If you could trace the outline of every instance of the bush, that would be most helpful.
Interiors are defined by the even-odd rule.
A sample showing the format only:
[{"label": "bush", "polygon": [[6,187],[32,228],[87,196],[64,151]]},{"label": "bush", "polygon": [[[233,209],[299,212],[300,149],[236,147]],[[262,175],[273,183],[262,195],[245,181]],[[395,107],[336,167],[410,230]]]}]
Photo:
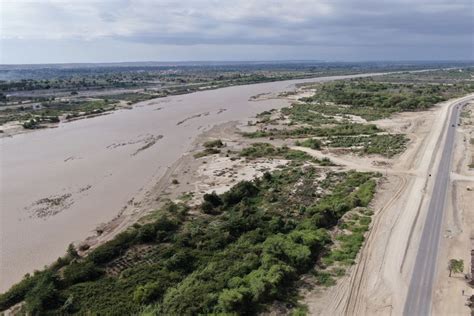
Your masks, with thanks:
[{"label": "bush", "polygon": [[20,302],[24,299],[26,295],[39,281],[41,277],[42,273],[37,272],[32,276],[28,274],[23,278],[23,280],[13,286],[6,292],[0,295],[0,310],[4,310]]},{"label": "bush", "polygon": [[25,302],[26,310],[33,315],[42,313],[47,310],[58,307],[63,303],[59,300],[58,291],[56,287],[57,282],[57,278],[52,272],[46,271],[39,278],[32,289],[26,294],[25,298]]},{"label": "bush", "polygon": [[206,148],[205,150],[195,153],[194,156],[197,160],[197,158],[201,158],[206,156],[220,153],[220,150],[215,148]]},{"label": "bush", "polygon": [[302,141],[300,145],[306,147],[307,147],[318,150],[321,148],[322,144],[320,140],[313,138],[312,138]]},{"label": "bush", "polygon": [[290,316],[306,316],[308,313],[308,308],[305,306],[299,306],[297,307],[291,311]]},{"label": "bush", "polygon": [[222,199],[226,206],[230,206],[238,203],[245,198],[249,198],[253,197],[258,193],[259,189],[255,185],[255,184],[249,181],[241,181],[233,187],[230,190],[223,194]]},{"label": "bush", "polygon": [[91,252],[88,257],[90,260],[96,264],[102,264],[107,262],[113,259],[126,251],[128,248],[134,241],[137,235],[136,230],[130,230],[119,234],[112,240],[100,246]]},{"label": "bush", "polygon": [[139,285],[135,290],[133,294],[133,299],[135,303],[140,304],[147,304],[151,303],[160,296],[162,295],[163,291],[163,289],[158,282],[150,282],[144,285]]},{"label": "bush", "polygon": [[77,251],[72,243],[71,242],[68,246],[67,251],[68,256],[72,259],[76,259],[79,258],[79,255]]},{"label": "bush", "polygon": [[218,196],[214,190],[212,193],[208,194],[204,194],[203,198],[204,200],[205,201],[211,204],[213,208],[221,206],[223,204],[222,200],[219,195]]},{"label": "bush", "polygon": [[202,145],[206,148],[220,148],[224,147],[224,143],[219,139],[215,140],[206,142]]},{"label": "bush", "polygon": [[219,308],[224,312],[233,312],[238,311],[242,312],[248,310],[251,306],[252,303],[251,298],[251,292],[246,288],[242,287],[235,289],[224,289],[219,296],[218,300]]},{"label": "bush", "polygon": [[280,260],[290,265],[299,269],[306,267],[310,260],[311,256],[311,251],[309,247],[301,244],[297,243],[289,237],[280,234],[273,236],[269,237],[263,244],[263,255],[268,265],[271,262],[277,263]]},{"label": "bush", "polygon": [[141,226],[138,230],[137,237],[136,237],[139,242],[146,243],[150,242],[155,240],[157,232],[157,228],[155,223],[151,223]]},{"label": "bush", "polygon": [[72,285],[80,282],[84,282],[94,280],[102,275],[103,271],[95,266],[93,262],[88,261],[83,263],[75,262],[70,263],[65,269],[63,273],[64,281],[68,284]]},{"label": "bush", "polygon": [[28,129],[36,129],[40,127],[38,120],[37,120],[33,118],[23,123],[23,128]]},{"label": "bush", "polygon": [[245,148],[240,152],[240,156],[250,158],[254,158],[269,157],[274,156],[277,152],[276,148],[272,145],[268,143],[254,143],[250,146]]},{"label": "bush", "polygon": [[368,206],[371,200],[372,200],[375,193],[376,183],[374,180],[370,180],[360,185],[360,186],[357,192],[357,197],[359,198],[360,202],[360,206]]},{"label": "bush", "polygon": [[212,194],[204,194],[203,198],[204,200],[202,204],[201,203],[201,208],[205,214],[213,214],[215,215],[220,213],[219,207],[223,205],[223,202],[219,195],[218,195],[214,192],[210,193]]},{"label": "bush", "polygon": [[316,272],[315,275],[317,280],[320,285],[327,287],[335,285],[336,282],[335,281],[329,272],[320,272]]}]

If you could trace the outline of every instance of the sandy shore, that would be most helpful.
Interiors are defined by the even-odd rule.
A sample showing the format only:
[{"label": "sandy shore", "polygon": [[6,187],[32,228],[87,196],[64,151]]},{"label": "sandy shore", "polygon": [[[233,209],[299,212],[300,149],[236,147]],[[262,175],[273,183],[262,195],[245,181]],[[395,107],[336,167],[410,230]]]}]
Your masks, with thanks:
[{"label": "sandy shore", "polygon": [[[185,170],[199,135],[209,131],[215,126],[234,121],[246,124],[249,118],[263,111],[288,105],[291,99],[277,96],[282,92],[294,90],[294,84],[315,81],[323,81],[372,75],[364,75],[331,77],[277,82],[232,87],[152,100],[137,104],[132,110],[120,110],[108,115],[62,124],[57,128],[41,130],[0,139],[0,196],[1,220],[0,240],[0,291],[5,290],[25,274],[41,268],[62,255],[70,242],[80,243],[85,239],[92,244],[107,240],[158,205],[161,198],[166,198],[171,188],[169,181],[177,170]],[[183,180],[182,190],[192,186],[192,181]],[[165,193],[157,202],[156,193],[161,191]],[[251,98],[263,94],[264,98]]]}]

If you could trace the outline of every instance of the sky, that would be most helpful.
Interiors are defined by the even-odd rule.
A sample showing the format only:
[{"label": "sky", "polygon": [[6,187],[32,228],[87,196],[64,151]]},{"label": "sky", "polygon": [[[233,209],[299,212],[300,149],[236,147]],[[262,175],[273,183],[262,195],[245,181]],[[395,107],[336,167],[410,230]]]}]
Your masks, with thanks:
[{"label": "sky", "polygon": [[339,61],[395,60],[474,60],[474,0],[243,0],[0,0],[0,64],[38,63],[102,62],[148,61],[203,61],[316,60]]}]

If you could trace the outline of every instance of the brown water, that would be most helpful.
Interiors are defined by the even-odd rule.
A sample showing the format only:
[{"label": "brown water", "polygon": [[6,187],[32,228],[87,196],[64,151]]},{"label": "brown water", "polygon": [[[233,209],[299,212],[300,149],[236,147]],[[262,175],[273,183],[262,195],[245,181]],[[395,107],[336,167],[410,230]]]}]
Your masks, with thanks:
[{"label": "brown water", "polygon": [[[91,234],[98,224],[108,222],[118,214],[122,207],[148,183],[164,174],[167,168],[187,151],[197,135],[217,124],[238,120],[244,121],[262,111],[287,105],[287,101],[280,99],[257,101],[249,101],[249,97],[263,93],[276,93],[293,89],[294,84],[311,81],[323,81],[355,76],[337,77],[287,81],[232,87],[158,99],[140,103],[131,110],[121,110],[109,115],[62,124],[58,128],[42,130],[0,139],[0,291],[4,291],[15,282],[19,281],[24,274],[43,267],[65,253],[65,249],[70,242],[82,240]],[[41,199],[62,197],[63,201],[57,201],[58,206],[52,208],[57,214],[44,214],[44,208],[55,201],[41,203]],[[148,143],[153,139],[157,142],[153,146]]]}]

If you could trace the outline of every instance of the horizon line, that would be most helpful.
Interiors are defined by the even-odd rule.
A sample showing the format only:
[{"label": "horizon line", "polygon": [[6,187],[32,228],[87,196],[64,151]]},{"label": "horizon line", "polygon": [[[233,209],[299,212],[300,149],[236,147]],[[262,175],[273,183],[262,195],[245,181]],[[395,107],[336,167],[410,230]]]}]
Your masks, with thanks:
[{"label": "horizon line", "polygon": [[307,59],[284,59],[240,60],[217,60],[175,60],[159,61],[155,60],[139,61],[118,61],[104,62],[100,61],[88,62],[62,62],[30,63],[0,63],[0,66],[29,66],[52,65],[56,66],[61,65],[92,65],[96,64],[109,65],[132,64],[145,64],[149,63],[162,64],[209,64],[213,63],[230,64],[275,63],[345,63],[423,63],[447,63],[451,62],[464,63],[474,63],[474,59],[447,59],[431,60],[429,59],[425,60],[421,59],[389,60],[391,59],[383,60],[376,60],[378,59],[370,60],[329,60]]}]

